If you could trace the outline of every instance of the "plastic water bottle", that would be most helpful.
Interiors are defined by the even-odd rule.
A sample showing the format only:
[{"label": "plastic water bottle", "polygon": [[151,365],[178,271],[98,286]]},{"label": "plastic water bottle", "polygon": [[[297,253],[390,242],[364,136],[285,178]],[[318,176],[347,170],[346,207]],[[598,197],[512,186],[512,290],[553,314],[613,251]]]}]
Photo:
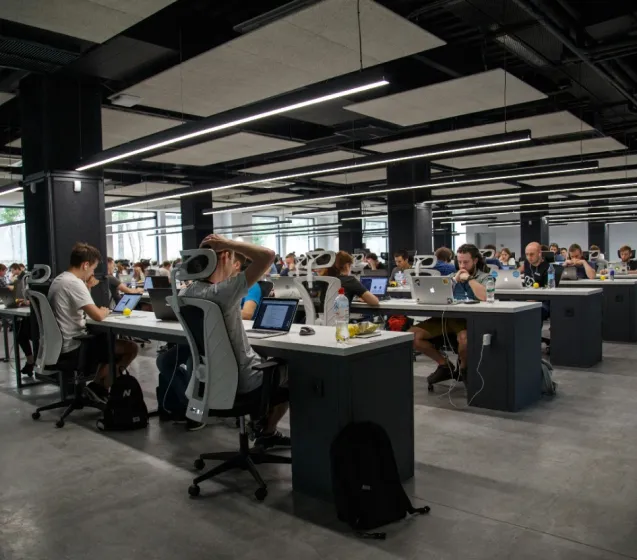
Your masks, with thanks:
[{"label": "plastic water bottle", "polygon": [[339,288],[339,295],[335,298],[334,308],[336,319],[336,341],[344,343],[349,339],[349,302],[347,298],[344,294],[344,288]]},{"label": "plastic water bottle", "polygon": [[401,271],[400,271],[395,274],[395,280],[398,286],[402,286],[404,281],[404,273]]},{"label": "plastic water bottle", "polygon": [[548,289],[555,289],[556,287],[555,274],[555,270],[553,265],[552,262],[549,266],[547,276],[547,285]]},{"label": "plastic water bottle", "polygon": [[136,280],[135,280],[134,276],[131,276],[130,284],[130,288],[135,289],[137,288]]},{"label": "plastic water bottle", "polygon": [[494,303],[495,301],[495,280],[492,276],[487,280],[486,291],[486,299],[487,303]]},{"label": "plastic water bottle", "polygon": [[609,272],[609,279],[612,281],[616,280],[615,279],[615,269],[612,267],[610,267]]}]

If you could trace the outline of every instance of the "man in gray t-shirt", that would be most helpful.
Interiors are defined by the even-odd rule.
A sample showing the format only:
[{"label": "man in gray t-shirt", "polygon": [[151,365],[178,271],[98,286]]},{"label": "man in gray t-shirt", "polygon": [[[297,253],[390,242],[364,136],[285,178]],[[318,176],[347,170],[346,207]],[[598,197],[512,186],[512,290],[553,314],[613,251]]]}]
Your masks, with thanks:
[{"label": "man in gray t-shirt", "polygon": [[[243,325],[240,305],[241,299],[247,295],[249,288],[262,278],[274,262],[275,254],[272,250],[253,244],[231,240],[212,233],[201,242],[201,247],[210,248],[216,252],[218,261],[214,272],[206,281],[197,281],[184,290],[180,295],[210,300],[219,305],[223,314],[226,327],[239,369],[238,394],[256,393],[260,394],[262,382],[262,373],[252,369],[262,361],[251,347]],[[277,424],[288,410],[287,391],[282,391],[275,396],[271,403],[270,412],[260,435],[255,442],[255,446],[266,448],[279,447],[290,447],[290,438],[282,435],[277,429]],[[245,271],[236,274],[234,252],[245,256],[251,262]]]}]

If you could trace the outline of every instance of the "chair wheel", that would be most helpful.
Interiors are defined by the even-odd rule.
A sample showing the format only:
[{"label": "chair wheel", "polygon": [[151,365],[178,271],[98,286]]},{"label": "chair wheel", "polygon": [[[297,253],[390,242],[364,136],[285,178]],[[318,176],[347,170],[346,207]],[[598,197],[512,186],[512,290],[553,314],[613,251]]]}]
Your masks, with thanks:
[{"label": "chair wheel", "polygon": [[433,393],[434,391],[434,386],[431,384],[429,384],[428,387],[428,392]]},{"label": "chair wheel", "polygon": [[423,509],[425,510],[425,513],[429,513],[431,509],[429,506],[425,506]]},{"label": "chair wheel", "polygon": [[32,416],[31,414],[33,420],[37,420],[40,419],[41,415],[40,412],[36,412],[38,411],[34,412],[33,411]]},{"label": "chair wheel", "polygon": [[259,501],[264,501],[268,494],[267,488],[261,487],[262,488],[258,488],[255,492],[255,498]]},{"label": "chair wheel", "polygon": [[62,421],[61,419],[57,421],[55,425],[56,425],[57,428],[61,428],[64,427],[65,423],[63,419]]},{"label": "chair wheel", "polygon": [[199,471],[205,468],[205,463],[203,459],[199,458],[194,461],[194,468]]},{"label": "chair wheel", "polygon": [[191,497],[196,497],[200,495],[200,487],[197,485],[193,484],[188,488],[188,492]]}]

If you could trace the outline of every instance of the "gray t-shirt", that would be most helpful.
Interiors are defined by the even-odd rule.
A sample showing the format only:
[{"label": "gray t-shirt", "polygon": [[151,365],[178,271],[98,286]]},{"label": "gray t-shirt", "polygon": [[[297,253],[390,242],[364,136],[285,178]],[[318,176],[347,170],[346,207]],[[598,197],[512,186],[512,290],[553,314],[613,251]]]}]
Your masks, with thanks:
[{"label": "gray t-shirt", "polygon": [[236,276],[227,279],[217,284],[213,284],[203,281],[196,281],[180,293],[182,296],[206,299],[216,303],[222,311],[229,338],[239,368],[238,393],[247,393],[261,386],[263,373],[253,370],[253,366],[260,364],[262,360],[251,347],[242,322],[240,305],[241,299],[247,295],[248,289],[245,273],[241,272]]},{"label": "gray t-shirt", "polygon": [[86,333],[85,322],[85,314],[81,307],[94,303],[86,284],[71,272],[65,271],[54,279],[49,289],[48,298],[54,315],[56,319],[63,338],[62,353],[69,352],[79,347],[81,343],[72,338]]}]

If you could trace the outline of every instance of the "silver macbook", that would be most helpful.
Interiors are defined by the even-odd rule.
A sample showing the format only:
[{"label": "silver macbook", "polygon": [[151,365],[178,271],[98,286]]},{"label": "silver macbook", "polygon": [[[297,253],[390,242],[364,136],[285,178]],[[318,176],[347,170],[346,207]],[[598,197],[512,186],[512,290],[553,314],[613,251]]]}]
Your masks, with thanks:
[{"label": "silver macbook", "polygon": [[283,276],[272,280],[273,284],[273,289],[275,297],[287,299],[292,298],[298,298],[300,294],[292,276]]},{"label": "silver macbook", "polygon": [[294,320],[298,306],[298,299],[263,298],[260,304],[253,324],[253,328],[246,331],[248,337],[254,339],[260,339],[283,335],[288,333]]},{"label": "silver macbook", "polygon": [[562,273],[561,280],[578,280],[577,271],[577,270],[575,266],[569,266],[567,267],[563,267],[563,271]]},{"label": "silver macbook", "polygon": [[496,293],[498,289],[510,289],[519,290],[524,288],[522,276],[518,270],[493,270],[491,273],[495,279]]},{"label": "silver macbook", "polygon": [[411,284],[411,293],[416,302],[422,304],[445,305],[460,303],[454,299],[452,278],[447,277],[431,276],[426,276],[420,277],[410,276],[409,280]]}]

